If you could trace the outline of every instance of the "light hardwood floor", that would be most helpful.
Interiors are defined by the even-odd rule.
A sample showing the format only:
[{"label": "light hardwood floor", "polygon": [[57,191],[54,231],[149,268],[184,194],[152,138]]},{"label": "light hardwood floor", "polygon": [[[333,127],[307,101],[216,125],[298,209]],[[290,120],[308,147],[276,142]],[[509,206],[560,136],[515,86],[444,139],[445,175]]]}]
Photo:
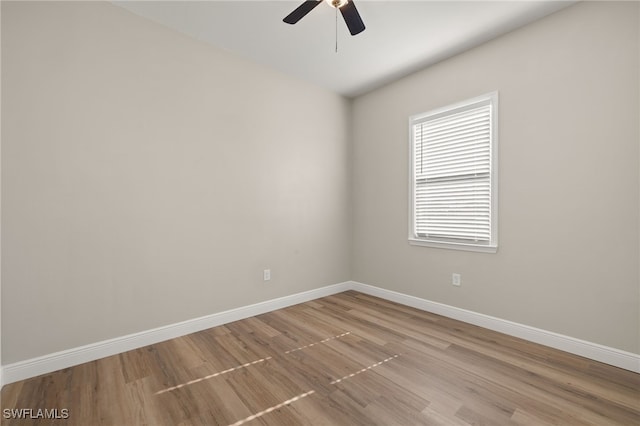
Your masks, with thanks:
[{"label": "light hardwood floor", "polygon": [[48,424],[89,426],[94,425],[409,425],[640,425],[640,375],[464,323],[351,291],[203,331],[3,387],[1,409],[29,408],[68,409],[68,420],[2,420],[2,425]]}]

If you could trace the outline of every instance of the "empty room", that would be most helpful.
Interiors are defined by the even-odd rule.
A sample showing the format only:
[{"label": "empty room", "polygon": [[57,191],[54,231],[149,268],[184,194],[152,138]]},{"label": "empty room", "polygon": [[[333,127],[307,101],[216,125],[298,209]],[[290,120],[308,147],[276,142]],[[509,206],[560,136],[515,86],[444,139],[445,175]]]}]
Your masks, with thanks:
[{"label": "empty room", "polygon": [[0,425],[364,425],[640,425],[640,2],[633,1],[378,1],[370,0],[222,1],[1,1],[1,122]]}]

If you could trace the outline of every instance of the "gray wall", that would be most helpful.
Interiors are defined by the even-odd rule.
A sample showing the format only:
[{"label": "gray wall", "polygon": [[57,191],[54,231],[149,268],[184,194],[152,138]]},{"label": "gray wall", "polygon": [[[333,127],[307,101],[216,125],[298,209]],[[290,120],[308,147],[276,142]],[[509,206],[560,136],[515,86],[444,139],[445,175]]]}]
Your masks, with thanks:
[{"label": "gray wall", "polygon": [[[353,279],[358,281],[640,354],[639,329],[639,127],[639,64],[638,3],[584,2],[357,99],[354,104],[354,242]],[[499,253],[487,254],[408,246],[408,116],[495,90],[500,93],[499,160]],[[458,288],[451,285],[451,272],[462,273],[462,286]]]},{"label": "gray wall", "polygon": [[[635,3],[582,3],[350,102],[336,95],[247,62],[142,19],[112,5],[96,3],[2,3],[2,362],[6,364],[351,279],[634,352],[640,353],[640,242],[639,9]],[[499,252],[494,255],[415,247],[407,245],[408,116],[494,90],[500,91],[500,155]],[[462,288],[450,286],[451,272],[462,273]],[[262,282],[262,269],[270,267],[274,276],[269,284]]]},{"label": "gray wall", "polygon": [[[84,2],[20,3],[2,2],[2,202],[3,360],[5,364],[315,288],[350,279],[349,188],[349,102],[332,93],[247,62],[138,17],[107,3]],[[272,281],[262,282],[262,269],[272,268]]]}]

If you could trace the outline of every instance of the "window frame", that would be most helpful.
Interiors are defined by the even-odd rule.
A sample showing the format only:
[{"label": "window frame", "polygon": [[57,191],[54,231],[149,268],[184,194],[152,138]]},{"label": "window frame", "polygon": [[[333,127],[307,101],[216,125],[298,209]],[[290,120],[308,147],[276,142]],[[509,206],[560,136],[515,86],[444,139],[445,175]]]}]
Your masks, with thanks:
[{"label": "window frame", "polygon": [[[498,246],[498,130],[499,100],[498,91],[489,93],[422,113],[410,116],[409,121],[409,214],[408,241],[409,245],[489,253],[496,253]],[[416,189],[415,138],[414,125],[428,121],[429,117],[437,118],[458,112],[468,108],[475,104],[479,104],[488,101],[491,106],[490,123],[490,177],[490,220],[490,242],[469,242],[450,240],[445,238],[423,237],[416,235]]]}]

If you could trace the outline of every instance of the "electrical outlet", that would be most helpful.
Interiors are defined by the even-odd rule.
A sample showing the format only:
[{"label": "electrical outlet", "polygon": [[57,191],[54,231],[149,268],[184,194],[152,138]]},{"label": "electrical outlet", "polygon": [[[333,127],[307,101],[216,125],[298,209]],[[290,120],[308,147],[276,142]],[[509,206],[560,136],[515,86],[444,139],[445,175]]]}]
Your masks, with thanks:
[{"label": "electrical outlet", "polygon": [[271,273],[270,269],[265,269],[263,272],[263,280],[265,281],[269,281],[271,278]]},{"label": "electrical outlet", "polygon": [[455,286],[461,286],[461,275],[457,273],[453,273],[452,276],[452,285]]}]

